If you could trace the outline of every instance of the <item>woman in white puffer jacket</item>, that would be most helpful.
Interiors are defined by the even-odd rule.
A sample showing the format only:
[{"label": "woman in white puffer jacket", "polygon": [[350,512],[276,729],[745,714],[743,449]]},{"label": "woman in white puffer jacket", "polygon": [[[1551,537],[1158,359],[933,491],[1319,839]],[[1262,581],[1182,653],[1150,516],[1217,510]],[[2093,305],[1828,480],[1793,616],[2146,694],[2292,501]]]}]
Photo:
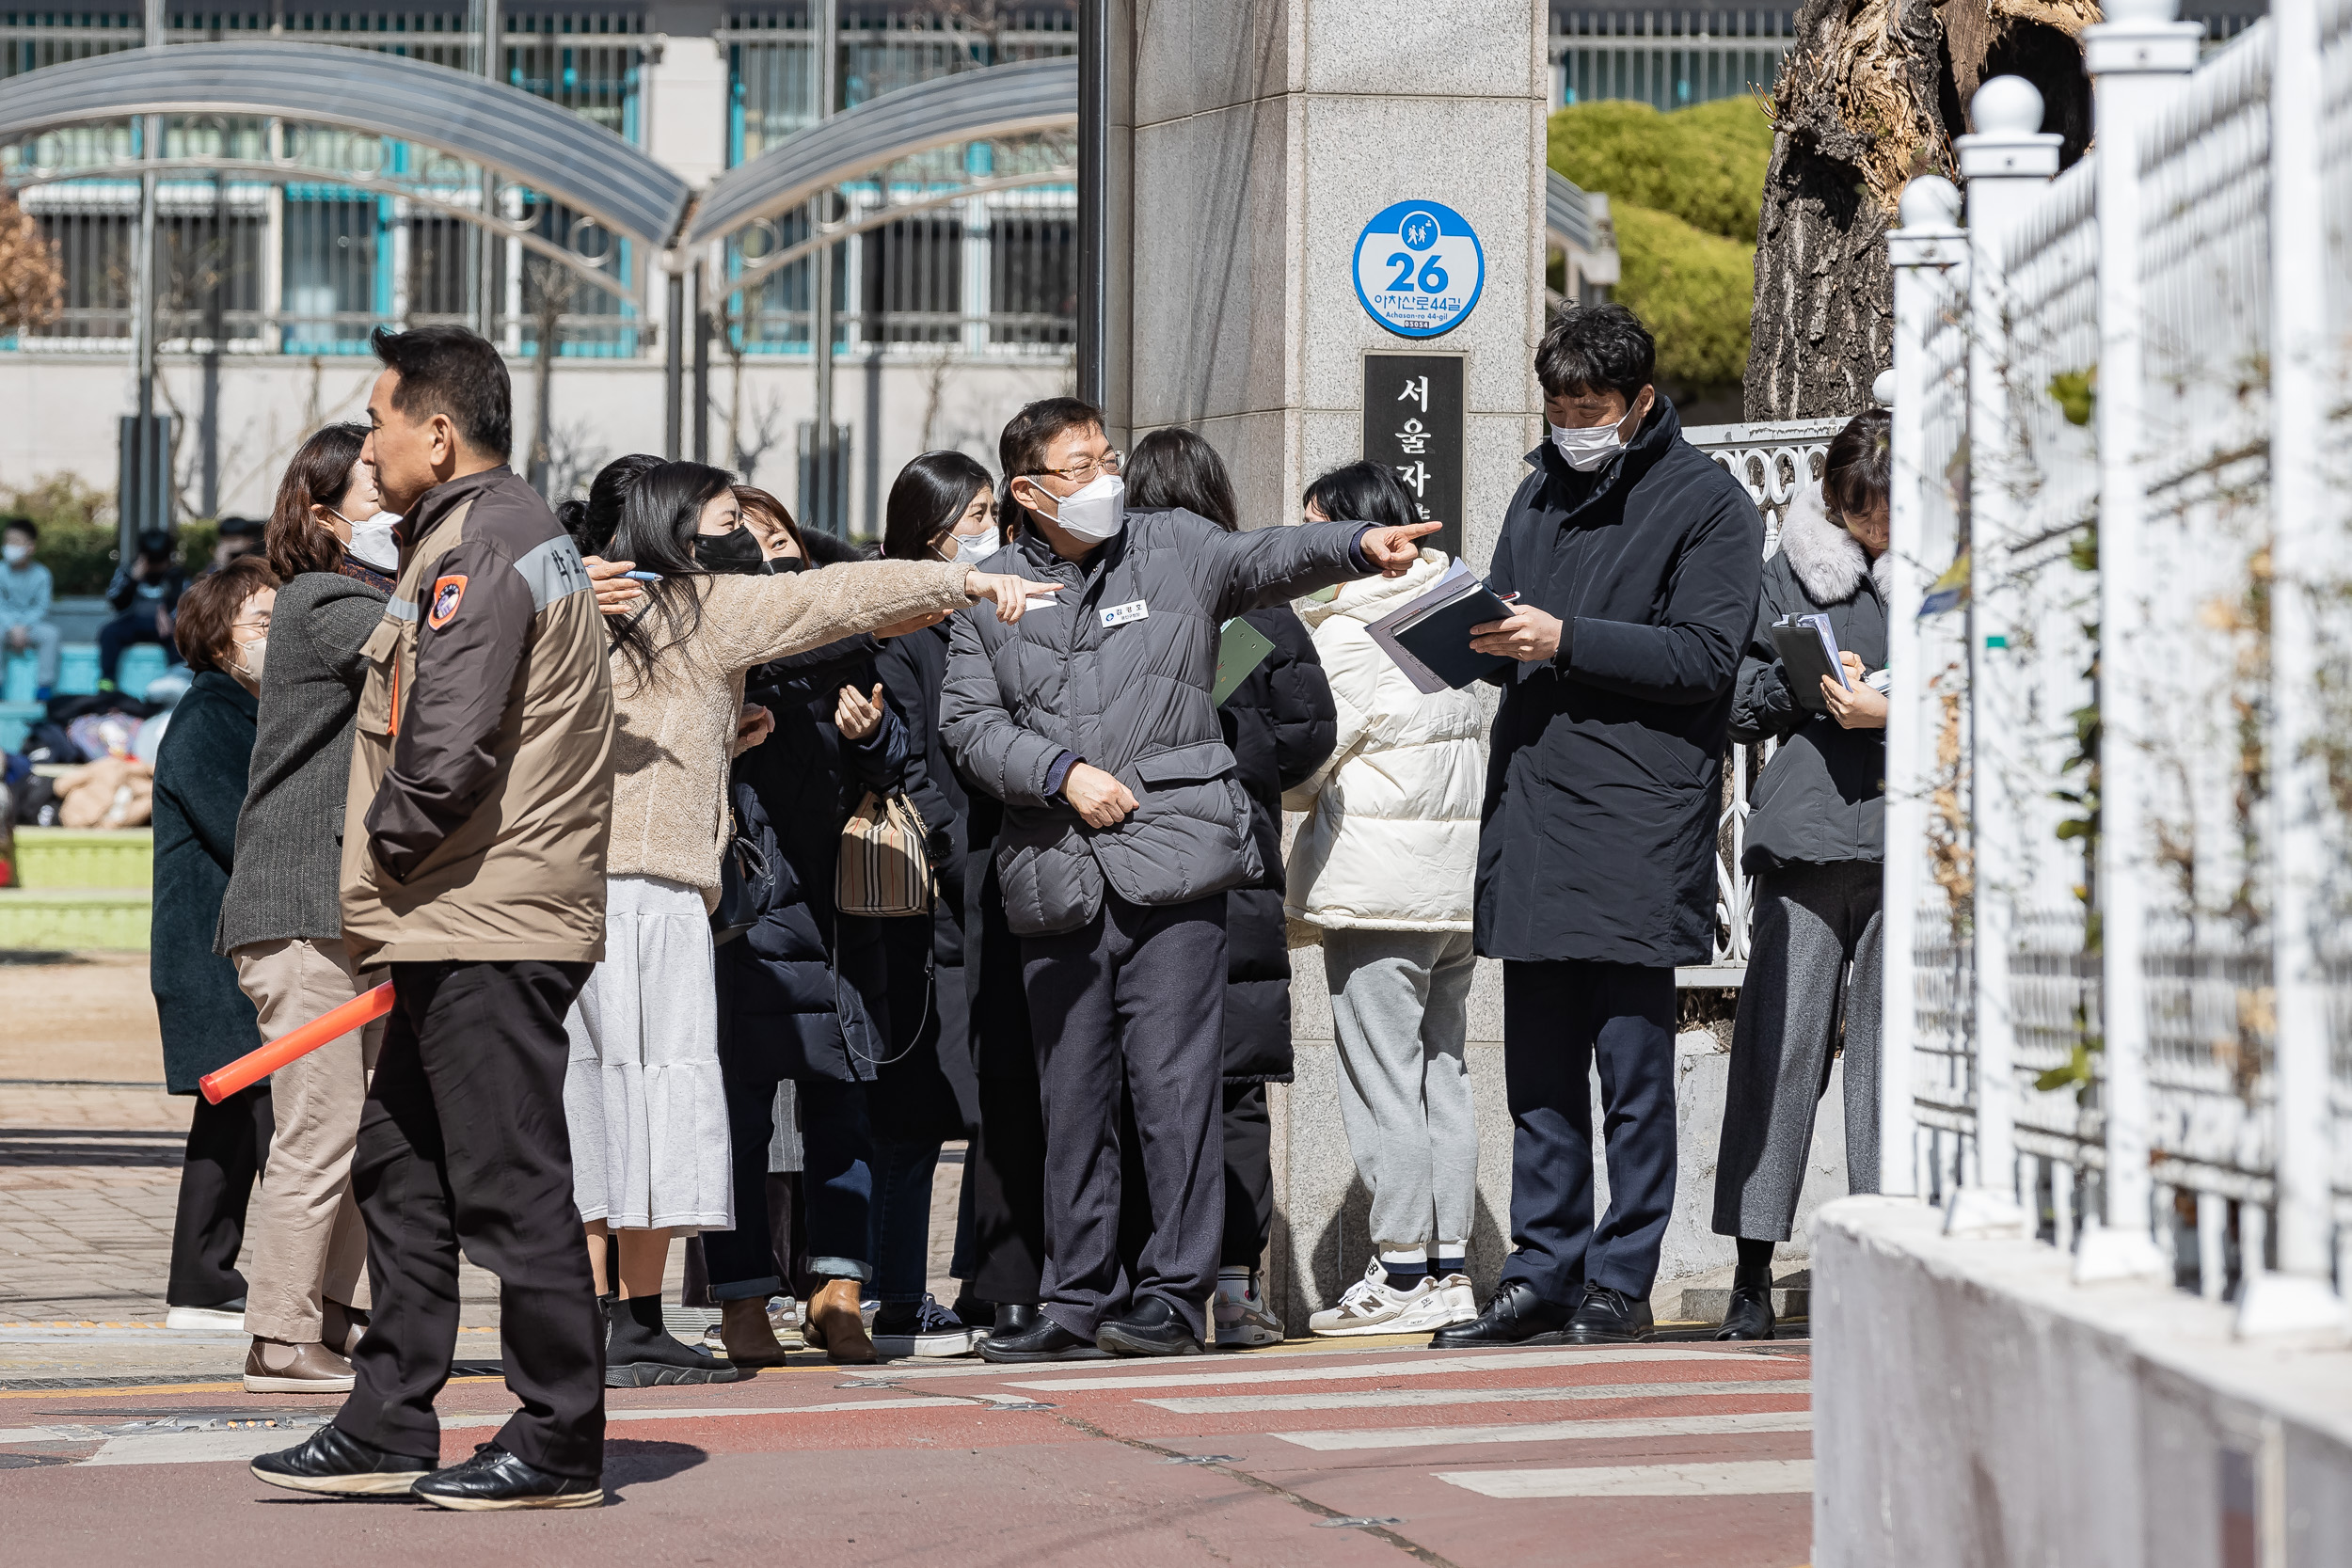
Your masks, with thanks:
[{"label": "woman in white puffer jacket", "polygon": [[[1427,549],[1405,577],[1344,583],[1329,602],[1300,604],[1338,707],[1338,745],[1326,768],[1284,798],[1285,808],[1307,813],[1288,863],[1286,914],[1320,927],[1342,1065],[1341,1102],[1352,1153],[1370,1192],[1375,1257],[1337,1307],[1312,1315],[1310,1327],[1321,1336],[1421,1332],[1476,1317],[1465,1257],[1474,1211],[1477,1145],[1464,1051],[1467,999],[1473,969],[1472,895],[1485,782],[1486,721],[1477,698],[1466,690],[1423,694],[1371,638],[1367,626],[1429,590],[1450,564],[1443,553]],[[1353,517],[1380,525],[1416,521],[1412,499],[1390,469],[1366,461],[1325,474],[1307,490],[1307,518]]]}]

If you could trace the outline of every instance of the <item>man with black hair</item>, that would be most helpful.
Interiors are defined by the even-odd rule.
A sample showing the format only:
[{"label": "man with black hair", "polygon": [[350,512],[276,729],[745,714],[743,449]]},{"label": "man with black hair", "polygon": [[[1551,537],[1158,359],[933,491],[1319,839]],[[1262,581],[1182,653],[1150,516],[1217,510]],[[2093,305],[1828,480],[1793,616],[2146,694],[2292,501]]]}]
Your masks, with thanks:
[{"label": "man with black hair", "polygon": [[[368,1233],[373,1316],[353,1356],[355,1388],[334,1421],[298,1448],[257,1459],[253,1473],[271,1484],[334,1497],[405,1494],[457,1510],[594,1506],[601,1501],[604,1338],[576,1205],[563,1093],[569,1053],[564,1019],[603,948],[612,715],[605,635],[580,552],[542,499],[510,469],[510,379],[496,347],[461,327],[438,326],[374,335],[383,369],[371,394],[365,448],[387,508],[401,513],[402,572],[365,657],[343,834],[342,927],[353,970],[389,964],[396,997],[360,1122],[351,1179]],[[503,1367],[522,1406],[471,1460],[437,1471],[441,1433],[432,1402],[449,1375],[457,1325],[459,1247],[500,1278]]]},{"label": "man with black hair", "polygon": [[[1184,509],[1126,512],[1120,462],[1096,407],[1060,397],[1024,407],[999,439],[1016,531],[981,567],[1063,586],[1016,624],[956,617],[940,717],[944,741],[966,776],[1006,805],[995,862],[1007,922],[1023,947],[1023,982],[1036,1044],[1045,1130],[1043,1300],[1037,1318],[982,1341],[982,1356],[1007,1362],[1200,1353],[1224,1239],[1221,1106],[1227,892],[1263,875],[1247,801],[1211,696],[1220,625],[1240,612],[1361,576],[1400,575],[1420,558],[1414,540],[1438,527],[1333,522],[1234,533]],[[1119,1255],[1121,1075],[1133,1099],[1153,1230],[1129,1279]]]},{"label": "man with black hair", "polygon": [[218,519],[216,541],[207,571],[216,571],[242,556],[262,549],[263,546],[264,525],[261,520],[231,515]]},{"label": "man with black hair", "polygon": [[120,658],[126,648],[139,642],[160,643],[170,659],[179,658],[172,634],[178,603],[190,579],[178,560],[176,542],[170,532],[158,530],[141,533],[134,559],[118,566],[105,592],[106,603],[117,614],[99,629],[100,691],[116,691]]},{"label": "man with black hair", "polygon": [[35,560],[39,536],[38,526],[30,517],[15,516],[0,519],[0,665],[11,655],[29,652],[36,660],[35,701],[48,702],[58,676],[59,629],[49,620],[55,585],[50,568]]},{"label": "man with black hair", "polygon": [[[1519,595],[1510,617],[1473,628],[1472,647],[1512,659],[1492,734],[1474,911],[1476,951],[1503,960],[1506,1097],[1514,1120],[1512,1225],[1515,1246],[1495,1296],[1476,1322],[1438,1331],[1437,1347],[1614,1342],[1650,1337],[1650,1292],[1676,1187],[1675,966],[1708,962],[1714,934],[1716,827],[1735,677],[1757,611],[1762,547],[1760,516],[1740,484],[1681,436],[1677,411],[1653,387],[1654,341],[1631,310],[1608,305],[1572,308],[1554,318],[1534,357],[1551,432],[1510,505],[1488,578],[1497,592]],[[1594,1223],[1590,1070],[1597,1058],[1606,1109],[1610,1212]]]}]

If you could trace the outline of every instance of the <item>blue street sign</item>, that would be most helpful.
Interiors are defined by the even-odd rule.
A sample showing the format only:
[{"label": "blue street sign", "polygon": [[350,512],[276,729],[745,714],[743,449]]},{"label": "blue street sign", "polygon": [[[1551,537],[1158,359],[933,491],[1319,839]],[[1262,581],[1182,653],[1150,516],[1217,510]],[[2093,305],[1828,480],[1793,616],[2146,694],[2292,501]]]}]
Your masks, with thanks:
[{"label": "blue street sign", "polygon": [[1468,221],[1448,205],[1428,200],[1406,200],[1383,209],[1364,228],[1356,245],[1353,269],[1357,292],[1365,309],[1387,329],[1402,337],[1422,339],[1437,337],[1457,326],[1473,309],[1484,287],[1484,249]]}]

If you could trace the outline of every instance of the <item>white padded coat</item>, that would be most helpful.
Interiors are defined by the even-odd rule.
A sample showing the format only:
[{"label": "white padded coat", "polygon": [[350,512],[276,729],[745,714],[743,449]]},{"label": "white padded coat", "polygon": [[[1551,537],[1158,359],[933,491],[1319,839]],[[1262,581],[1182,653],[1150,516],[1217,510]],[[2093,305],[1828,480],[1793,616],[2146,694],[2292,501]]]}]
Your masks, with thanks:
[{"label": "white padded coat", "polygon": [[1486,773],[1486,714],[1471,690],[1423,694],[1372,639],[1366,626],[1428,590],[1448,566],[1445,555],[1429,548],[1402,578],[1357,580],[1341,585],[1334,601],[1295,605],[1310,628],[1338,708],[1338,739],[1331,758],[1316,775],[1283,797],[1286,809],[1309,814],[1295,841],[1287,877],[1286,912],[1293,918],[1323,927],[1469,932]]}]

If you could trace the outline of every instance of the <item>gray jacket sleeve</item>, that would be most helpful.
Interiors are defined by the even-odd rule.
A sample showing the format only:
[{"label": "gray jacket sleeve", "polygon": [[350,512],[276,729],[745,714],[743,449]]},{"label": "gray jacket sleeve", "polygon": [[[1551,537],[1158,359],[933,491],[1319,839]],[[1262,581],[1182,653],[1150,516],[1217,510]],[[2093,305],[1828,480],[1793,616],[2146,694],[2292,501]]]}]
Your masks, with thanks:
[{"label": "gray jacket sleeve", "polygon": [[940,734],[960,769],[982,790],[1011,805],[1041,808],[1061,803],[1049,793],[1051,768],[1064,748],[1015,721],[1005,704],[992,657],[983,641],[977,617],[988,611],[974,610],[954,616],[941,705]]},{"label": "gray jacket sleeve", "polygon": [[1226,533],[1211,526],[1204,529],[1200,558],[1209,575],[1217,619],[1225,620],[1249,610],[1278,605],[1332,585],[1368,576],[1355,545],[1369,524],[1337,521],[1266,528],[1241,533]]}]

